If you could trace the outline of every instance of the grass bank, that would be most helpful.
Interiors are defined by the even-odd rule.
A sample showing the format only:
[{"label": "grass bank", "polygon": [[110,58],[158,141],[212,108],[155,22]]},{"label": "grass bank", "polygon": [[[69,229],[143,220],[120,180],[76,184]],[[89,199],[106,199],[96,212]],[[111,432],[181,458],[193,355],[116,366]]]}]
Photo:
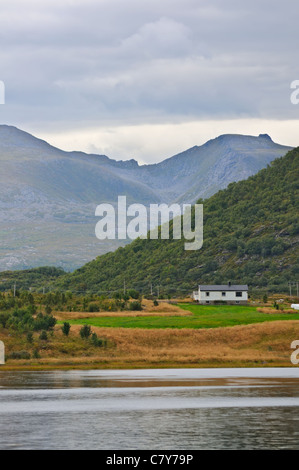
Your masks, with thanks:
[{"label": "grass bank", "polygon": [[[92,328],[101,337],[105,337],[109,344],[109,348],[94,348],[86,341],[79,337],[80,325],[73,325],[69,338],[63,337],[60,328],[56,326],[53,336],[40,347],[41,358],[28,360],[9,360],[5,366],[0,366],[0,370],[40,370],[63,369],[115,369],[146,368],[182,368],[215,367],[292,367],[290,356],[293,351],[290,347],[292,341],[299,338],[299,321],[276,321],[247,325],[207,329],[140,329],[118,328]],[[7,348],[11,350],[28,348],[23,339],[15,337],[4,337],[0,330],[0,340],[5,341]]]}]

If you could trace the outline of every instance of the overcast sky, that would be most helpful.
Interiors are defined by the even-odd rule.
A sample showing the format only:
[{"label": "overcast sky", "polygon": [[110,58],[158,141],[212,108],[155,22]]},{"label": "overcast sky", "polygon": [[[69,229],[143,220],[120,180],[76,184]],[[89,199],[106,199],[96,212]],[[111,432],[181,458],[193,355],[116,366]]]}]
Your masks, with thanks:
[{"label": "overcast sky", "polygon": [[276,142],[299,146],[299,107],[290,103],[291,82],[299,78],[299,4],[297,0],[164,0],[0,0],[0,80],[4,81],[6,89],[6,104],[0,106],[0,122],[17,126],[66,150],[80,150],[105,154],[113,158],[124,159],[134,158],[141,162],[155,162],[224,133],[237,133],[250,134],[269,133]]}]

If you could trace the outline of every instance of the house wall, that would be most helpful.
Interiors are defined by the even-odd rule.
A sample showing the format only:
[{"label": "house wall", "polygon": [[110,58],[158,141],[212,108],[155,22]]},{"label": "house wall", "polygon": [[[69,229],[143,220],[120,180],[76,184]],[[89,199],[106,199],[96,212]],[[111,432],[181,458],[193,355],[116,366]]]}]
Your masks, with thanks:
[{"label": "house wall", "polygon": [[248,294],[246,291],[242,291],[242,297],[236,297],[236,292],[234,291],[225,291],[226,295],[222,297],[222,291],[209,291],[209,296],[206,295],[206,291],[200,291],[199,289],[199,302],[202,303],[209,303],[211,304],[215,302],[223,302],[235,304],[236,303],[242,304],[247,303],[248,299]]}]

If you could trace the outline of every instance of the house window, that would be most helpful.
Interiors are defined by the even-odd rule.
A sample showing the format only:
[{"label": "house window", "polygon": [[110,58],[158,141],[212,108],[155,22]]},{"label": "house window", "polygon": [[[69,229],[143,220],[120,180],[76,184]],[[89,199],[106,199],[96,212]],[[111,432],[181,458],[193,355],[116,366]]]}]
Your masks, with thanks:
[{"label": "house window", "polygon": [[210,292],[206,292],[206,297],[209,297],[210,296]]},{"label": "house window", "polygon": [[209,304],[211,302],[207,301],[206,300],[206,304]]},{"label": "house window", "polygon": [[222,297],[225,297],[226,296],[226,292],[222,292]]},{"label": "house window", "polygon": [[241,302],[239,301],[234,302],[237,304],[238,304]]},{"label": "house window", "polygon": [[238,291],[237,293],[236,291],[236,297],[242,297],[242,292]]}]

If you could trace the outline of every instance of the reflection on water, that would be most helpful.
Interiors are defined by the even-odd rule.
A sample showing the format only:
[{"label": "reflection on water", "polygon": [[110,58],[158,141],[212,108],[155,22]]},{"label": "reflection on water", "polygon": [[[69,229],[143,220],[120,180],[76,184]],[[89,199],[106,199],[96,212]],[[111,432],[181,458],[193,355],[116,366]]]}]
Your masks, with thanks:
[{"label": "reflection on water", "polygon": [[299,403],[299,368],[287,369],[213,369],[122,371],[18,372],[0,372],[0,449],[138,449],[160,450],[225,449],[299,449],[299,419],[297,415]]}]

